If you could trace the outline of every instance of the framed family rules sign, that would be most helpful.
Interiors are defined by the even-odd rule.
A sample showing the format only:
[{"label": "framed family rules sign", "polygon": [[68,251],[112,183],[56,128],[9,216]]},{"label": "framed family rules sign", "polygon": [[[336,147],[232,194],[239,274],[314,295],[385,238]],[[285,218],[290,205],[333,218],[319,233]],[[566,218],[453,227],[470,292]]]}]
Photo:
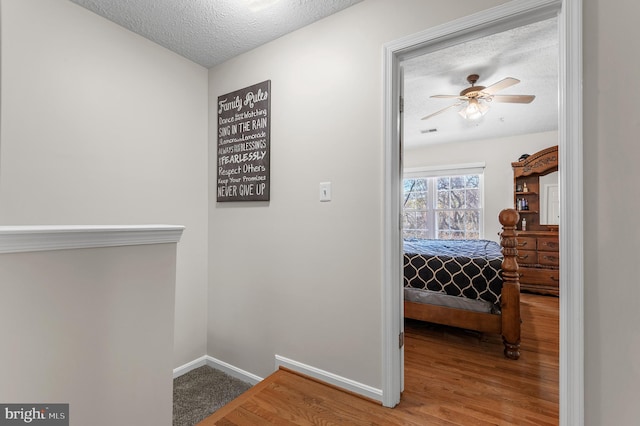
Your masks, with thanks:
[{"label": "framed family rules sign", "polygon": [[217,202],[238,201],[268,201],[270,197],[270,119],[271,81],[268,80],[218,97],[217,114]]}]

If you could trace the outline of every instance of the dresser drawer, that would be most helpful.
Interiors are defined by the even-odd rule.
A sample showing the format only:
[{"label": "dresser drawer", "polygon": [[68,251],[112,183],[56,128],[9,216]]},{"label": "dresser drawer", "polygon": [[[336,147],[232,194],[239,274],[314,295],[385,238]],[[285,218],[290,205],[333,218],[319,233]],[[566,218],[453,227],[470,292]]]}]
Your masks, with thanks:
[{"label": "dresser drawer", "polygon": [[537,258],[538,264],[548,266],[559,266],[559,256],[558,252],[547,252],[539,251],[537,254]]},{"label": "dresser drawer", "polygon": [[528,250],[518,249],[518,253],[517,260],[518,264],[534,264],[538,261],[537,259],[538,255],[536,251],[534,250]]},{"label": "dresser drawer", "polygon": [[553,238],[539,237],[537,240],[537,249],[540,251],[553,251],[558,252],[559,250],[559,242],[557,238]]},{"label": "dresser drawer", "polygon": [[519,252],[522,250],[536,250],[536,238],[534,237],[517,237],[517,244],[518,242],[517,248]]},{"label": "dresser drawer", "polygon": [[519,268],[519,272],[520,276],[519,281],[524,284],[535,284],[548,286],[557,287],[559,283],[559,270],[539,268]]}]

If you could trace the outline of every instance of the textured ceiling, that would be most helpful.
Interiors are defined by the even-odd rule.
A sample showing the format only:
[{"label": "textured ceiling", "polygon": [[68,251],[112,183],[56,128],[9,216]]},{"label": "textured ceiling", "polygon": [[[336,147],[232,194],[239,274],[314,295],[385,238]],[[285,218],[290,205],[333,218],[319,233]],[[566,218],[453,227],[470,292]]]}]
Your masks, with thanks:
[{"label": "textured ceiling", "polygon": [[70,0],[74,3],[86,8],[191,60],[208,68],[220,63],[357,3],[363,0],[163,0]]},{"label": "textured ceiling", "polygon": [[[411,148],[427,144],[497,138],[515,135],[558,130],[558,62],[559,58],[557,20],[554,18],[432,52],[403,62],[404,74],[404,147]],[[456,95],[470,84],[465,80],[469,74],[479,74],[480,78],[476,85],[488,86],[507,77],[519,79],[520,83],[499,92],[498,94],[520,94],[537,96],[531,104],[491,103],[489,111],[478,121],[467,121],[456,112],[462,107],[452,108],[443,113],[426,120],[420,119],[454,103],[456,99],[432,99],[430,95],[449,94]]]},{"label": "textured ceiling", "polygon": [[[551,19],[438,50],[404,61],[404,146],[409,149],[427,144],[498,138],[507,136],[556,130],[558,126],[558,32],[556,19]],[[208,68],[362,1],[357,0],[70,0],[195,62]],[[520,83],[498,93],[536,95],[532,104],[509,104],[491,103],[489,112],[481,119],[473,122],[462,119],[453,108],[426,121],[420,118],[453,104],[453,99],[431,99],[432,94],[457,94],[469,85],[466,80],[468,74],[480,74],[478,85],[488,86],[507,77],[519,79]]]}]

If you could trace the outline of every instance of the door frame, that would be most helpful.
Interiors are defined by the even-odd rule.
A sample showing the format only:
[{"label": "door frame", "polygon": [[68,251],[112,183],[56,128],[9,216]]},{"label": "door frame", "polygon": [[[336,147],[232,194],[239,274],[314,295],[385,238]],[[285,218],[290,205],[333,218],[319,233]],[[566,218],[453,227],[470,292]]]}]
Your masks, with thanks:
[{"label": "door frame", "polygon": [[584,393],[583,232],[583,209],[582,74],[582,0],[513,0],[502,5],[390,42],[384,46],[384,200],[382,317],[383,321],[382,388],[382,404],[390,408],[398,404],[403,386],[403,350],[398,343],[403,327],[401,216],[401,158],[399,113],[400,109],[400,61],[422,54],[436,45],[440,48],[558,15],[559,39],[559,120],[558,126],[560,200],[560,257],[564,260],[560,272],[560,352],[559,369],[560,425],[584,424]]}]

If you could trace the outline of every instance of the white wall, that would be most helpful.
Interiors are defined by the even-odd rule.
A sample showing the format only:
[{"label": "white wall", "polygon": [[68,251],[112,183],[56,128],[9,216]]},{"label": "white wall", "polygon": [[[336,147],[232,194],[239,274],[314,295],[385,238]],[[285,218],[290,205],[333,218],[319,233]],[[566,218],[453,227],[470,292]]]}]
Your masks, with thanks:
[{"label": "white wall", "polygon": [[[382,128],[382,52],[384,43],[502,2],[498,1],[404,1],[368,0],[209,70],[211,112],[219,96],[267,79],[271,79],[271,201],[267,203],[216,203],[214,196],[210,200],[210,270],[208,355],[264,377],[273,371],[275,353],[379,389],[382,381],[381,334],[383,153]],[[332,181],[333,201],[319,203],[319,182]],[[216,175],[216,152],[211,149],[209,182],[214,186]],[[213,112],[210,124],[211,145],[216,143],[216,124]]]},{"label": "white wall", "polygon": [[[402,3],[380,0],[366,0],[360,4],[211,70],[210,100],[223,93],[269,78],[273,81],[272,155],[273,159],[272,202],[267,206],[221,206],[211,201],[209,353],[265,376],[270,370],[269,356],[278,353],[379,387],[380,270],[374,266],[380,262],[382,183],[381,148],[381,44],[501,2],[406,1]],[[640,57],[629,53],[629,42],[640,37],[637,24],[638,2],[625,0],[614,5],[605,0],[584,0],[584,58],[585,78],[584,151],[585,271],[585,424],[633,424],[640,416],[640,328],[640,297],[639,274],[640,230],[632,221],[640,206],[636,188],[640,175],[636,163],[640,155],[637,89],[632,83],[640,70]],[[336,198],[329,204],[317,203],[317,182],[332,179]],[[264,270],[253,272],[238,258],[243,252]],[[331,271],[320,273],[318,265],[331,265]],[[355,293],[369,295],[352,304]],[[350,250],[355,240],[361,250]],[[304,235],[312,238],[312,244],[306,244]],[[306,156],[308,163],[293,161]],[[358,273],[366,262],[370,266]],[[290,267],[288,259],[298,263]]]},{"label": "white wall", "polygon": [[640,209],[640,197],[638,193],[640,146],[638,136],[640,129],[638,98],[640,91],[632,83],[640,73],[640,58],[635,54],[637,41],[640,37],[640,28],[636,22],[640,7],[637,2],[625,0],[612,3],[605,0],[584,0],[584,141],[585,279],[585,425],[592,426],[611,424],[626,425],[637,424],[640,417],[640,288],[640,227],[636,222],[637,213]]},{"label": "white wall", "polygon": [[65,0],[2,0],[2,77],[0,164],[0,224],[124,224],[165,223],[187,225],[178,249],[174,368],[203,355],[206,350],[207,237],[207,70]]},{"label": "white wall", "polygon": [[0,301],[0,323],[2,327],[2,349],[0,353],[0,400],[4,403],[69,403],[70,424],[99,426],[152,424],[170,426],[172,417],[172,361],[176,260],[176,243],[133,246],[0,254],[0,282],[2,286]]},{"label": "white wall", "polygon": [[405,150],[403,160],[405,168],[484,162],[486,166],[484,172],[484,238],[499,242],[498,233],[502,231],[498,219],[499,212],[505,208],[513,208],[513,170],[510,163],[516,161],[523,154],[533,154],[541,150],[558,144],[558,136],[557,131],[515,136],[486,140],[440,144]]}]

